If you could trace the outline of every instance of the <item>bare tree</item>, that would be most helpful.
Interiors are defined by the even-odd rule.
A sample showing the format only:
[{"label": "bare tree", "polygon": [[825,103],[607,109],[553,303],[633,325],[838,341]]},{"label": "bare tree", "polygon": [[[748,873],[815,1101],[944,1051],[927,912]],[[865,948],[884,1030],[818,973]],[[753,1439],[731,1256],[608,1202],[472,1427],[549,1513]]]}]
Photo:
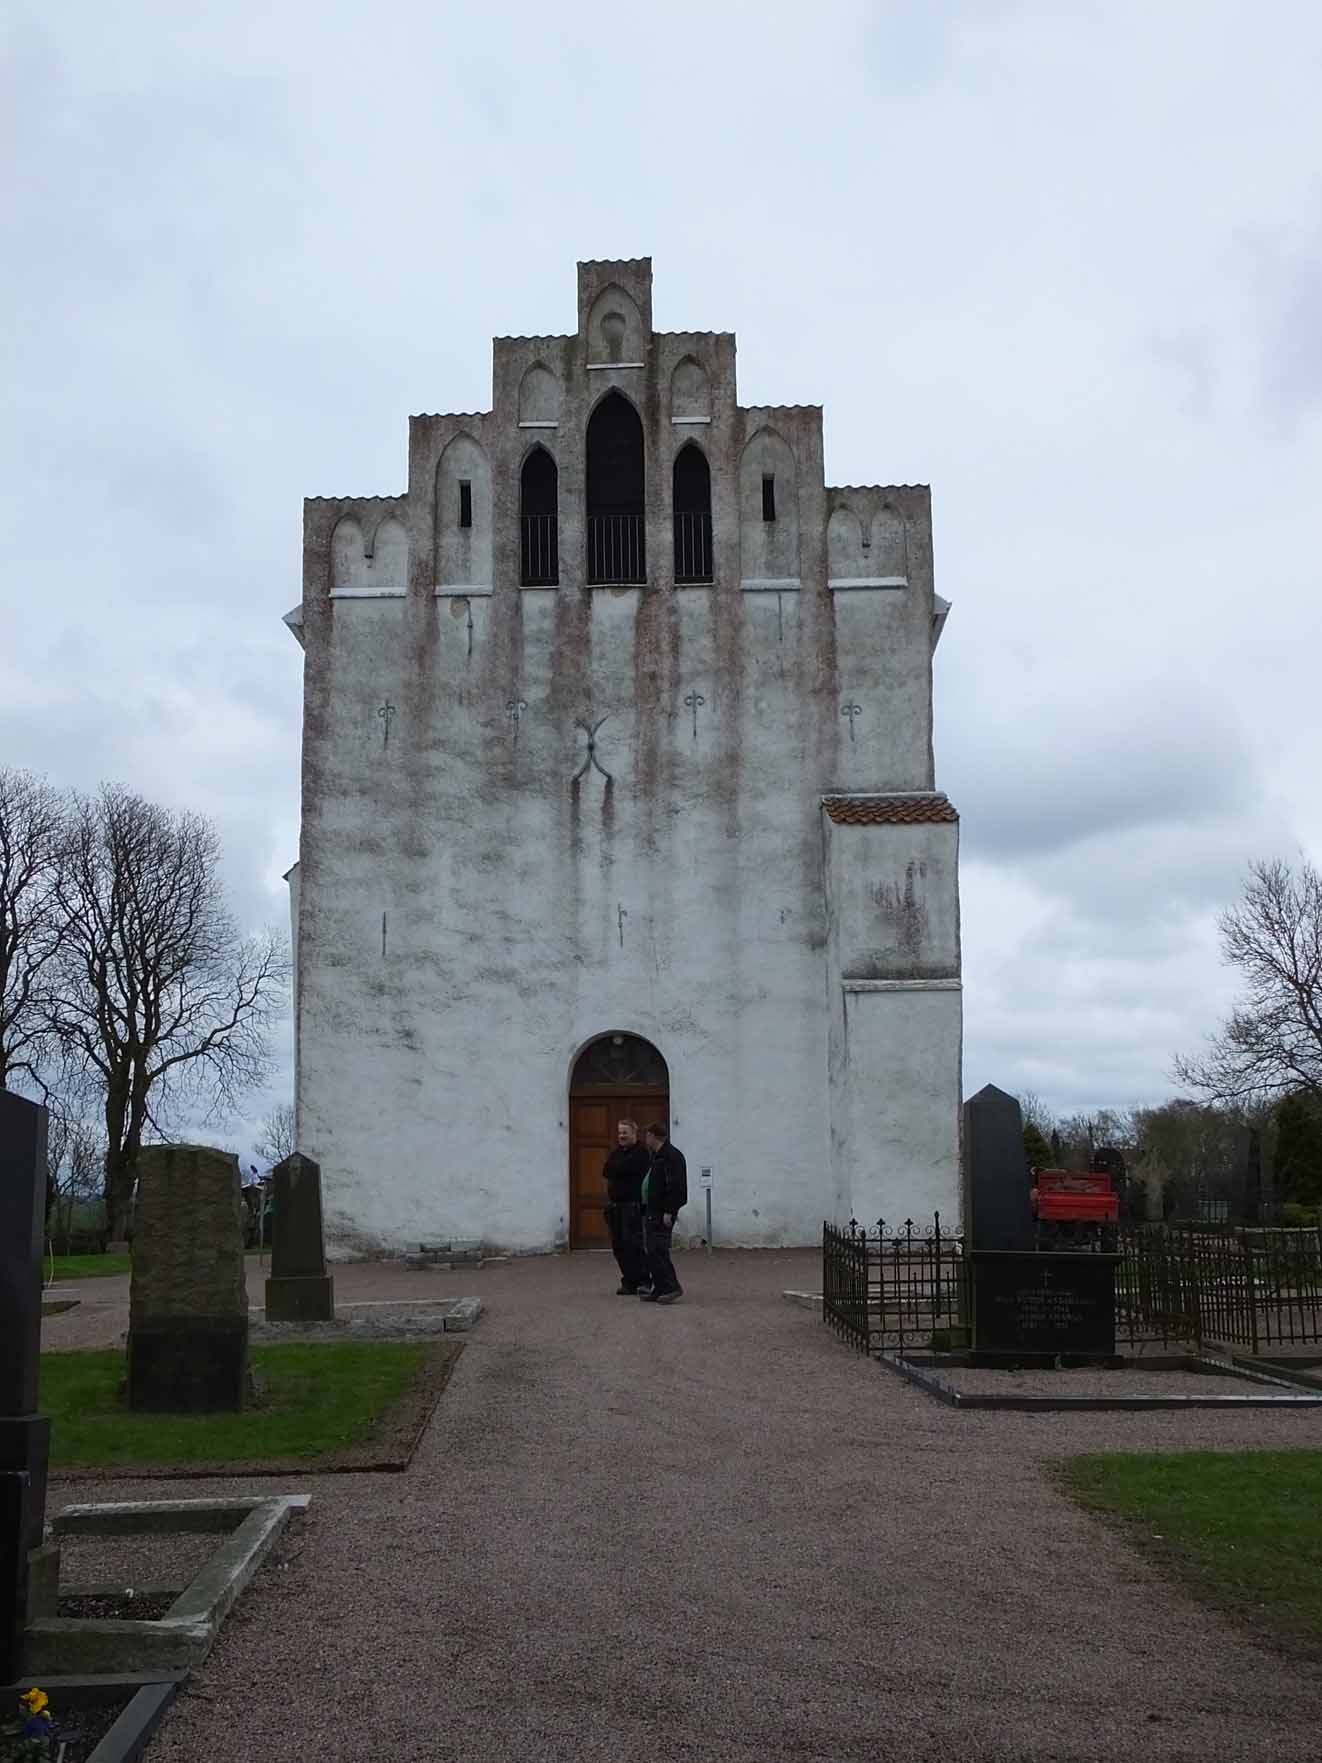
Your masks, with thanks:
[{"label": "bare tree", "polygon": [[1322,1098],[1322,875],[1305,860],[1296,872],[1288,863],[1253,862],[1241,901],[1219,920],[1223,959],[1241,973],[1246,993],[1202,1055],[1177,1058],[1174,1069],[1178,1080],[1213,1100],[1224,1102],[1268,1102],[1301,1090]]},{"label": "bare tree", "polygon": [[53,1022],[68,1058],[97,1077],[104,1092],[105,1194],[111,1236],[125,1235],[138,1152],[148,1131],[161,1129],[164,1109],[188,1095],[217,1116],[268,1076],[267,1028],[281,1007],[288,974],[286,947],[274,933],[244,938],[226,908],[218,872],[220,851],[216,830],[201,816],[167,811],[117,786],[104,786],[96,799],[74,798],[57,886],[64,924],[59,960],[63,984]]},{"label": "bare tree", "polygon": [[1048,1139],[1055,1125],[1055,1120],[1049,1108],[1037,1093],[1025,1090],[1019,1097],[1021,1115],[1025,1128],[1032,1126],[1039,1132],[1044,1139]]},{"label": "bare tree", "polygon": [[49,1045],[49,1011],[53,966],[60,939],[60,918],[55,884],[65,816],[61,795],[44,780],[25,771],[0,768],[0,1087],[12,1087],[14,1079],[26,1079],[45,1095],[44,1071]]},{"label": "bare tree", "polygon": [[47,1231],[54,1243],[62,1243],[64,1253],[69,1252],[77,1208],[101,1200],[104,1180],[104,1140],[98,1127],[87,1120],[72,1120],[52,1114],[51,1130],[60,1119],[59,1160],[52,1163],[48,1189]]},{"label": "bare tree", "polygon": [[295,1146],[295,1111],[290,1103],[279,1103],[264,1120],[256,1148],[262,1156],[277,1164],[293,1153]]}]

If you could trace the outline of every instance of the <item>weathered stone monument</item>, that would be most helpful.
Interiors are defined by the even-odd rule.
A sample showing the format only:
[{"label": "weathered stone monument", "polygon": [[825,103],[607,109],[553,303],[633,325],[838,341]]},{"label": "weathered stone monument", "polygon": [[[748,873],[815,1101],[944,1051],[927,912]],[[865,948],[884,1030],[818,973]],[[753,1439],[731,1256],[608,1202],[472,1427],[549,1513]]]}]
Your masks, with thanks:
[{"label": "weathered stone monument", "polygon": [[14,1680],[19,1674],[28,1598],[29,1556],[43,1544],[50,1421],[37,1416],[41,1314],[41,1254],[43,1233],[47,1119],[44,1107],[0,1089],[0,1684]]},{"label": "weathered stone monument", "polygon": [[139,1154],[137,1211],[133,1248],[128,1365],[128,1399],[130,1408],[163,1411],[237,1410],[244,1405],[247,1379],[248,1311],[244,1266],[240,1170],[236,1157],[207,1146],[174,1145],[148,1147]]},{"label": "weathered stone monument", "polygon": [[334,1318],[333,1279],[326,1272],[322,1219],[320,1167],[315,1161],[296,1152],[279,1164],[273,1172],[274,1195],[271,1274],[266,1283],[266,1315],[268,1321],[328,1321]]}]

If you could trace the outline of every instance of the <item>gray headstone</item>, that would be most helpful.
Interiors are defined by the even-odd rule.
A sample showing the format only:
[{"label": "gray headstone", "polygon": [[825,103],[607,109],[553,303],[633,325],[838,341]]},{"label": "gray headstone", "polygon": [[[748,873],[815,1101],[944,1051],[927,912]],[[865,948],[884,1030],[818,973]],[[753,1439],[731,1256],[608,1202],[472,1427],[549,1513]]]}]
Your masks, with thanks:
[{"label": "gray headstone", "polygon": [[297,1152],[278,1165],[273,1173],[272,1256],[270,1277],[266,1284],[266,1314],[269,1321],[333,1320],[334,1314],[333,1281],[326,1271],[322,1218],[319,1164]]},{"label": "gray headstone", "polygon": [[973,1250],[1029,1250],[1035,1245],[1030,1190],[1024,1146],[1022,1115],[1017,1099],[989,1084],[964,1104],[963,1147],[966,1233],[967,1246]]},{"label": "gray headstone", "polygon": [[236,1157],[207,1146],[152,1146],[140,1152],[130,1305],[128,1397],[130,1408],[167,1411],[235,1410],[243,1406],[247,1377],[248,1311],[244,1264],[240,1170]]},{"label": "gray headstone", "polygon": [[29,1554],[43,1542],[50,1423],[37,1416],[41,1315],[41,1260],[45,1213],[46,1109],[8,1091],[0,1089],[0,1683],[16,1677],[26,1611]]}]

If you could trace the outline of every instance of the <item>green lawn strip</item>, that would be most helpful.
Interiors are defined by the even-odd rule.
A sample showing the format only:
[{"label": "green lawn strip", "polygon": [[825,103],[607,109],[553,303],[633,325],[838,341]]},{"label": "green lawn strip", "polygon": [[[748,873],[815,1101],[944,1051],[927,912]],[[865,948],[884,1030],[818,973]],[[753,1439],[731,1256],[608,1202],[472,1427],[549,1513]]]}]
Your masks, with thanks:
[{"label": "green lawn strip", "polygon": [[1322,1643],[1322,1450],[1293,1449],[1275,1451],[1102,1454],[1070,1459],[1057,1467],[1063,1485],[1082,1505],[1121,1520],[1130,1538],[1186,1580],[1193,1590],[1243,1619],[1283,1637]]},{"label": "green lawn strip", "polygon": [[[57,1255],[53,1260],[54,1283],[129,1274],[131,1269],[130,1255],[107,1254]],[[50,1277],[51,1265],[49,1260],[43,1260],[43,1273]]]},{"label": "green lawn strip", "polygon": [[369,1438],[383,1415],[402,1398],[421,1370],[427,1342],[355,1342],[351,1343],[259,1345],[250,1354],[259,1384],[258,1402],[237,1414],[176,1415],[129,1412],[121,1401],[126,1359],[121,1350],[52,1353],[41,1356],[40,1410],[52,1416],[51,1467],[55,1471],[66,1468],[242,1463],[267,1459],[314,1458],[344,1450]]}]

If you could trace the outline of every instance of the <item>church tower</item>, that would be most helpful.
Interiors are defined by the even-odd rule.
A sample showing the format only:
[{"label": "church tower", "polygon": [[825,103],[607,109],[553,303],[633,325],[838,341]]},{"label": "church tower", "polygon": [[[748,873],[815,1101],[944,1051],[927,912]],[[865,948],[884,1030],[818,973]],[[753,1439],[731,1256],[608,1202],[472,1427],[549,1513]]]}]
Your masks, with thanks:
[{"label": "church tower", "polygon": [[[411,418],[407,491],[391,498],[314,498],[305,502],[303,600],[285,619],[305,650],[301,859],[290,875],[296,950],[297,1145],[321,1164],[328,1236],[346,1251],[409,1248],[454,1237],[519,1251],[605,1242],[600,1170],[618,1118],[666,1119],[693,1172],[710,1165],[717,1243],[784,1246],[819,1241],[822,1220],[957,1216],[961,1019],[956,810],[934,786],[931,659],[949,607],[933,590],[930,496],[926,486],[826,486],[820,407],[740,407],[732,334],[653,330],[651,262],[580,263],[577,324],[571,335],[495,338],[491,410]],[[694,1180],[680,1238],[704,1228]]]}]

